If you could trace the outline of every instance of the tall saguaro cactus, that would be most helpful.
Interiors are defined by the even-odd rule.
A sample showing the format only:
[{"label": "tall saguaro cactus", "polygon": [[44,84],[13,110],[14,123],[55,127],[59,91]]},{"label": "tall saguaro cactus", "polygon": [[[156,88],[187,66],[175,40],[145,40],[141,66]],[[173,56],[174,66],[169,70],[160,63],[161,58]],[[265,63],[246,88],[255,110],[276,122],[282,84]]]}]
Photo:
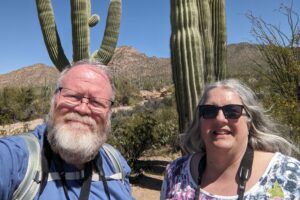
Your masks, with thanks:
[{"label": "tall saguaro cactus", "polygon": [[171,58],[173,78],[175,89],[177,108],[179,116],[179,128],[181,133],[185,131],[192,119],[194,110],[197,105],[199,97],[206,82],[223,79],[225,75],[226,65],[226,25],[224,0],[171,0],[171,26],[172,30],[170,42],[171,52]]},{"label": "tall saguaro cactus", "polygon": [[[117,42],[119,33],[121,13],[121,0],[110,0],[110,4],[108,9],[108,13],[104,35],[100,49],[91,55],[89,50],[90,48],[90,33],[89,28],[95,26],[99,20],[99,16],[95,15],[91,15],[91,0],[70,0],[71,10],[72,32],[73,54],[73,61],[92,58],[97,59],[104,64],[107,64],[110,60],[114,52]],[[51,0],[36,0],[37,9],[40,23],[45,43],[50,57],[57,69],[61,71],[70,64],[65,54],[61,44],[55,21]]]},{"label": "tall saguaro cactus", "polygon": [[214,76],[216,80],[220,80],[224,78],[226,73],[226,50],[227,40],[226,27],[225,6],[225,0],[210,0],[211,11],[212,23],[212,36],[213,40],[214,62]]}]

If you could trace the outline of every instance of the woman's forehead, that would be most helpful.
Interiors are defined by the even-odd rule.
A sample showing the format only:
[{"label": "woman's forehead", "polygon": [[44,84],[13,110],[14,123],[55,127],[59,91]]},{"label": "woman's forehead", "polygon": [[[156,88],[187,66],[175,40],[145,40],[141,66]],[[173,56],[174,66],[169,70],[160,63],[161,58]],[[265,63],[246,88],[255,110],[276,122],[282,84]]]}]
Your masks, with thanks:
[{"label": "woman's forehead", "polygon": [[218,87],[214,88],[209,91],[208,91],[206,100],[204,101],[208,102],[206,101],[218,102],[222,102],[227,103],[225,102],[232,103],[240,103],[241,101],[241,99],[238,93],[235,91],[229,88],[223,87]]}]

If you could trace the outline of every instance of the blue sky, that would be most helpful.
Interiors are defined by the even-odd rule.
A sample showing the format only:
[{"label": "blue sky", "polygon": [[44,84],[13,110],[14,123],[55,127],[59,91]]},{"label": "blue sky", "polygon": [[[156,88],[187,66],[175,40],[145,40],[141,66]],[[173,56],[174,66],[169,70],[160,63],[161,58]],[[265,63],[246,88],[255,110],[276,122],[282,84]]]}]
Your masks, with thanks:
[{"label": "blue sky", "polygon": [[[46,50],[38,20],[36,9],[35,0],[5,0],[1,2],[0,13],[0,74],[4,74],[23,67],[38,63],[42,63],[53,66]],[[118,46],[131,46],[148,56],[166,57],[170,57],[169,40],[171,31],[170,22],[170,0],[123,0],[122,17],[120,34],[118,42]],[[250,11],[256,16],[260,16],[268,22],[273,24],[280,25],[282,29],[286,29],[286,19],[276,11],[283,2],[290,3],[292,0],[226,0],[227,33],[228,37],[228,43],[250,42],[254,41],[250,33],[251,26],[249,20],[245,17],[245,13]],[[72,45],[69,0],[52,0],[56,20],[61,41],[65,51],[70,61],[72,56]],[[92,0],[92,6],[93,12],[100,14],[100,24],[93,28],[91,32],[91,53],[99,47],[102,39],[109,0],[104,1]],[[300,5],[299,0],[294,0],[294,9],[300,14]]]}]

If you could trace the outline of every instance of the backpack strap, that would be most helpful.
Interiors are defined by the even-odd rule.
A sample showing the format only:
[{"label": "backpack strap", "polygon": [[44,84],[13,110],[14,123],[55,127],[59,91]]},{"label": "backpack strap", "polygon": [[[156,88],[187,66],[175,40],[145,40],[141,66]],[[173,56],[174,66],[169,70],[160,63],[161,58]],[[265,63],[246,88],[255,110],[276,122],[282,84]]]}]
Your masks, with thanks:
[{"label": "backpack strap", "polygon": [[23,138],[28,150],[28,164],[26,172],[24,177],[22,181],[18,187],[13,194],[13,199],[20,200],[32,200],[38,192],[41,180],[42,179],[41,158],[40,150],[41,148],[37,138],[32,134],[34,133],[28,133],[24,134],[18,135]]},{"label": "backpack strap", "polygon": [[108,177],[112,179],[120,180],[124,181],[125,179],[125,173],[123,168],[121,164],[120,157],[120,156],[115,148],[110,145],[106,143],[102,145],[103,149],[108,156],[111,161],[113,165],[115,170],[115,174],[114,174]]},{"label": "backpack strap", "polygon": [[[22,137],[25,143],[28,150],[28,164],[25,175],[23,179],[18,187],[13,194],[13,200],[32,200],[36,195],[39,190],[40,185],[42,178],[41,152],[41,147],[38,140],[33,133],[26,133],[18,136]],[[116,149],[109,144],[105,143],[102,147],[105,152],[111,161],[115,170],[115,174],[105,177],[108,180],[120,180],[123,182],[125,179],[125,174],[123,168],[121,164],[120,157]],[[84,176],[83,172],[67,172],[65,177],[69,180],[80,179]],[[57,172],[50,172],[48,175],[48,181],[59,180],[60,178]],[[93,172],[92,176],[92,180],[99,181],[99,175]]]},{"label": "backpack strap", "polygon": [[[119,180],[124,181],[125,179],[125,173],[120,160],[120,156],[115,148],[110,145],[106,143],[102,145],[102,147],[104,151],[107,155],[112,163],[114,170],[114,174],[113,174],[109,176],[105,176],[106,180]],[[84,170],[80,170],[82,171],[72,172],[66,172],[65,175],[65,179],[68,180],[76,180],[83,179],[84,175]],[[58,172],[49,172],[47,181],[51,181],[60,180],[61,178]],[[101,180],[98,173],[94,172],[92,174],[92,180],[95,181]]]}]

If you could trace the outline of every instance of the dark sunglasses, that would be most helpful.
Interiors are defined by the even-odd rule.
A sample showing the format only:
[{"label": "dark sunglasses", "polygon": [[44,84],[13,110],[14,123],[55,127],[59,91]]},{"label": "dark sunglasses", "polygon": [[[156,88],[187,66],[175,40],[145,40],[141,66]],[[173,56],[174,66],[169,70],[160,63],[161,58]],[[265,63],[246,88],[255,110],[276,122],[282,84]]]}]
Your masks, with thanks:
[{"label": "dark sunglasses", "polygon": [[198,107],[199,111],[199,115],[200,119],[202,117],[205,119],[213,119],[217,116],[220,109],[221,109],[226,119],[237,119],[241,117],[244,106],[243,105],[233,104],[229,104],[221,107],[214,105],[199,105]]}]

